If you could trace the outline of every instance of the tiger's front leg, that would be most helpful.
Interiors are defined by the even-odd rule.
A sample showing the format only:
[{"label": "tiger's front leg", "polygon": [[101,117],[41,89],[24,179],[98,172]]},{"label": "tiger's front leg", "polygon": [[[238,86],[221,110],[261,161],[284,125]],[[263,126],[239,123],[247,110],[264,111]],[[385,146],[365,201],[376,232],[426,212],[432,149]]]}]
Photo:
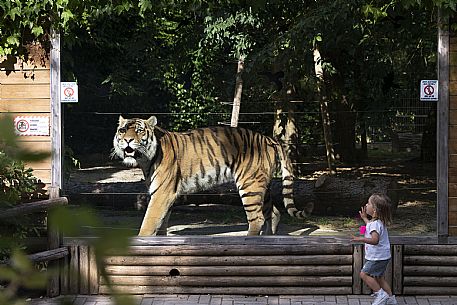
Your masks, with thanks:
[{"label": "tiger's front leg", "polygon": [[144,216],[140,230],[138,236],[147,236],[156,235],[167,217],[169,215],[169,211],[177,197],[176,193],[169,189],[157,189],[151,197]]}]

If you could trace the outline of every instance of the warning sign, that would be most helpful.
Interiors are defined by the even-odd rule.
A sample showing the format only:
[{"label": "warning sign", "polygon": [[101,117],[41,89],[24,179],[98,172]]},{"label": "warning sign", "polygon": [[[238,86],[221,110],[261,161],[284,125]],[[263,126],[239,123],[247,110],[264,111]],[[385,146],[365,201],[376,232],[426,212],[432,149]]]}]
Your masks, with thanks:
[{"label": "warning sign", "polygon": [[420,100],[423,101],[438,101],[438,80],[421,80],[420,91]]},{"label": "warning sign", "polygon": [[61,82],[61,102],[64,103],[77,103],[78,101],[78,87],[76,82]]},{"label": "warning sign", "polygon": [[14,120],[16,134],[22,136],[50,136],[50,128],[49,117],[43,116],[17,116]]}]

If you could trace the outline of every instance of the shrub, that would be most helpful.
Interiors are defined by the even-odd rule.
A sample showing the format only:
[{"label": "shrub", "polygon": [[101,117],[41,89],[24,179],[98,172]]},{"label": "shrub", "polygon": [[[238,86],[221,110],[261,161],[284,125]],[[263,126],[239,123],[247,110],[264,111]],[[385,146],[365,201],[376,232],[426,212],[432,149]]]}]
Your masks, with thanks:
[{"label": "shrub", "polygon": [[0,151],[0,204],[5,205],[12,205],[23,202],[29,201],[37,189],[36,184],[37,180],[32,173],[32,169],[26,168],[24,162],[13,159],[7,156],[4,152]]}]

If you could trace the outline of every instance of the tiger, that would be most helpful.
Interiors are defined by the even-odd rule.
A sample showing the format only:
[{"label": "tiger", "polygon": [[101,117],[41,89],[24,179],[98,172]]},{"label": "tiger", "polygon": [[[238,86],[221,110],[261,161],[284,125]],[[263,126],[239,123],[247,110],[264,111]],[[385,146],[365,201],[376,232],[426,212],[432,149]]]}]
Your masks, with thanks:
[{"label": "tiger", "polygon": [[279,159],[282,173],[283,193],[283,202],[288,214],[296,218],[305,219],[313,210],[313,202],[308,203],[304,210],[299,210],[294,206],[293,191],[293,171],[292,164],[279,142],[267,136],[239,127],[218,126],[195,129],[185,132],[170,132],[158,126],[156,117],[152,116],[147,119],[134,118],[126,119],[120,115],[117,129],[113,141],[112,157],[119,157],[127,167],[141,167],[150,197],[138,235],[143,236],[157,235],[158,231],[165,230],[172,205],[180,195],[205,190],[213,186],[228,182],[235,182],[245,211],[248,223],[247,235],[276,234],[281,212],[270,201],[266,199],[266,193],[277,166],[277,160]]}]

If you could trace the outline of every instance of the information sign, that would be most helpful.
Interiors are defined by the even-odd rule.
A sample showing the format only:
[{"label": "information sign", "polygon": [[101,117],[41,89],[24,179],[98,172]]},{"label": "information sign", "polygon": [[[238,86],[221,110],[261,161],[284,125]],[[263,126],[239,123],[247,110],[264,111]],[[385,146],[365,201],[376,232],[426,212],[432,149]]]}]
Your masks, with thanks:
[{"label": "information sign", "polygon": [[50,126],[49,117],[45,116],[18,116],[14,118],[15,131],[17,135],[24,136],[50,136]]},{"label": "information sign", "polygon": [[423,101],[438,101],[438,80],[421,80],[420,91],[420,100]]},{"label": "information sign", "polygon": [[62,103],[77,103],[78,101],[78,87],[76,82],[61,82],[61,93],[60,98]]}]

